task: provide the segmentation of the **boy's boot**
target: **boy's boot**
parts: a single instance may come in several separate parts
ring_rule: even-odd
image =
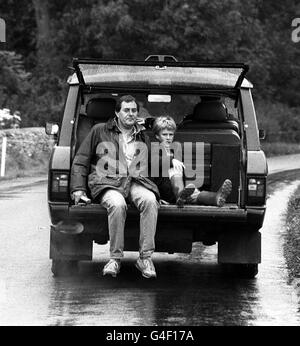
[[[184,188],[183,177],[180,175],[173,175],[171,178],[171,183],[173,192],[176,198],[176,204],[181,207],[185,203],[186,203],[187,198],[191,196],[195,189],[195,185],[193,184],[189,184],[185,187]]]
[[[227,198],[230,194],[232,190],[232,182],[228,179],[226,179],[221,186],[217,192],[201,191],[200,192],[197,197],[197,204],[202,205],[208,205],[222,207],[225,203]]]

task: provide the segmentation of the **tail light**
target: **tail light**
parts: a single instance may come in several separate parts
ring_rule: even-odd
[[[59,201],[67,201],[69,198],[69,172],[57,172],[53,171],[55,172],[51,172],[50,191],[50,200]]]
[[[247,204],[250,205],[263,205],[265,204],[266,194],[266,178],[264,177],[248,177],[247,180]]]

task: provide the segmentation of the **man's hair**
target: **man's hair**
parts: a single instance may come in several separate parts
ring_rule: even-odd
[[[129,95],[125,95],[121,97],[117,100],[115,108],[115,111],[118,112],[121,110],[122,102],[126,102],[127,103],[131,102],[135,102],[137,106],[137,110],[139,111],[139,105],[135,98],[133,96]]]
[[[157,118],[156,118],[154,122],[153,123],[152,130],[156,136],[157,135],[158,135],[160,131],[165,130],[176,131],[176,124],[174,120],[171,116],[161,116]]]

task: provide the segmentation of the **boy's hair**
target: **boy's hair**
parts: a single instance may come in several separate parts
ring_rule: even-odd
[[[176,131],[176,124],[174,120],[171,116],[161,116],[157,118],[156,118],[152,126],[152,130],[156,136],[157,135],[158,135],[160,131],[167,129],[171,131]]]

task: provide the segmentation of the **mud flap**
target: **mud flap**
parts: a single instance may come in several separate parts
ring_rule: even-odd
[[[260,232],[254,231],[234,230],[236,231],[229,231],[224,232],[219,236],[218,243],[218,263],[253,263],[253,264],[261,262],[261,236]]]
[[[50,234],[50,259],[61,260],[92,260],[92,248],[93,242],[90,236],[83,234],[68,234],[56,231],[51,227]]]

